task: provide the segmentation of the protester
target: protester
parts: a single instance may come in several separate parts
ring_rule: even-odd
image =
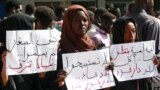
[[[104,14],[103,14],[101,18],[101,24],[100,28],[104,31],[105,31],[105,34],[106,32],[108,37],[109,35],[109,37],[112,41],[112,33],[111,29],[114,22],[117,18],[115,15],[109,12]],[[111,40],[110,43],[112,43]]]
[[[87,33],[92,39],[96,45],[97,48],[108,47],[109,47],[111,43],[110,37],[109,33],[110,35],[110,29],[114,20],[116,19],[116,16],[115,16],[109,12],[107,12],[103,14],[98,17],[99,19],[99,26],[97,26],[93,23],[94,19],[94,13],[92,13],[92,12],[88,10],[90,17],[90,19],[92,23],[90,28]],[[98,9],[97,13],[101,12],[101,9]],[[103,9],[102,10],[103,12]]]
[[[56,7],[54,13],[55,11],[56,18],[54,22],[53,21],[53,26],[60,31],[61,31],[63,22],[63,17],[65,12],[65,8],[61,6],[57,6],[59,7]]]
[[[160,20],[148,14],[151,14],[153,9],[154,1],[155,0],[135,0],[135,8],[133,12],[130,16],[134,18],[137,24],[138,30],[137,28],[139,38],[139,42],[140,41],[155,40],[155,52],[159,57],[160,51],[159,53],[160,47]],[[152,83],[151,81],[152,86],[152,90],[155,90],[160,88],[160,75],[157,76],[152,78]],[[159,67],[158,66],[158,71],[160,71]]]
[[[40,6],[36,7],[34,15],[36,19],[36,29],[52,29],[53,27],[52,28],[52,23],[55,19],[56,17],[54,11],[50,8],[46,6]]]
[[[0,32],[1,30],[0,35],[0,42],[5,45],[2,46],[5,46],[6,40],[6,31],[9,30],[30,30],[35,28],[35,22],[34,24],[35,19],[31,17],[28,16],[28,15],[21,13],[16,13],[14,16],[14,14],[8,17],[7,19],[3,20],[0,26]]]
[[[56,33],[56,35],[58,31],[59,33],[59,37],[61,33],[56,29],[52,27],[52,23],[55,19],[56,16],[55,15],[54,11],[50,8],[46,6],[40,6],[36,7],[34,15],[36,19],[36,30],[54,30]],[[57,71],[51,71],[49,72],[44,72],[36,74],[35,86],[34,90],[57,90],[56,80],[57,78]]]
[[[107,9],[103,8],[97,8],[95,12],[94,11],[95,15],[95,20],[94,24],[98,27],[100,27],[101,23],[101,16],[105,13],[109,12]]]
[[[137,31],[135,30],[137,30],[135,21],[131,18],[127,17],[121,17],[123,18],[119,18],[118,21],[117,19],[113,25],[112,29],[113,39],[113,44],[119,44],[128,43],[132,43],[136,42],[138,38],[137,33]],[[148,84],[147,79],[133,80],[128,81],[118,82],[116,78],[115,77],[116,86],[111,88],[110,90],[151,90],[148,88]]]
[[[19,0],[9,0],[6,2],[6,6],[5,9],[6,7],[6,12],[7,16],[5,17],[7,17],[15,13],[19,13],[22,12],[22,6]]]
[[[134,4],[136,3],[132,2],[128,5],[128,8],[126,13],[127,14],[123,16],[130,16],[131,13],[132,15],[134,8]]]
[[[96,47],[94,43],[90,37],[88,36],[86,32],[88,31],[91,24],[90,19],[88,13],[85,8],[79,5],[73,5],[69,6],[67,11],[64,16],[63,24],[62,29],[62,33],[61,37],[60,44],[58,52],[58,66],[57,68],[59,72],[58,76],[59,78],[57,79],[60,89],[62,89],[66,90],[66,86],[65,88],[64,83],[65,73],[60,71],[62,68],[63,70],[62,59],[62,54],[67,53],[74,53],[79,52],[88,51],[96,49]]]
[[[0,63],[2,67],[1,66],[0,72],[1,70],[1,84],[0,86],[2,86],[2,90],[31,90],[32,84],[32,75],[18,75],[8,76],[8,74],[6,72],[6,46],[5,48],[6,44],[6,31],[9,30],[9,31],[16,30],[30,30],[34,29],[35,25],[34,27],[34,21],[35,19],[30,17],[30,16],[20,13],[16,13],[18,14],[14,14],[10,16],[2,22],[0,30],[1,31],[0,36],[0,42],[4,43],[3,44],[0,49],[1,49],[0,51],[1,59]]]
[[[27,4],[25,8],[25,13],[32,17],[34,17],[35,6],[32,4]]]
[[[158,54],[160,49],[160,40],[159,42],[160,34],[159,36],[160,30],[160,23],[159,23],[160,21],[154,17],[148,14],[147,13],[146,11],[152,10],[148,8],[151,8],[147,6],[153,6],[149,4],[153,4],[153,1],[155,0],[135,0],[135,7],[133,12],[132,13],[131,15],[130,13],[130,17],[133,17],[137,24],[137,29],[138,27],[137,32],[138,30],[139,41],[154,40],[155,40],[156,44],[156,49],[155,47],[156,54]]]
[[[92,38],[95,43],[98,49],[99,46],[100,48],[105,47],[109,47],[111,44],[111,39],[110,41],[111,32],[110,34],[111,31],[110,30],[113,23],[116,18],[117,17],[112,14],[108,12],[108,13],[103,14],[100,18],[101,20],[99,28],[94,28],[93,29],[93,24],[91,29],[90,27],[90,30],[87,32],[90,37]]]

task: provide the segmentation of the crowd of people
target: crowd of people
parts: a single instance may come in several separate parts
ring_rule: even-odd
[[[86,8],[80,5],[72,5],[65,7],[60,6],[54,9],[54,10],[49,7],[45,6],[37,6],[30,4],[26,6],[24,14],[22,11],[21,4],[16,0],[11,0],[6,3],[6,10],[7,16],[1,21],[0,26],[0,53],[1,57],[0,66],[0,90],[67,90],[65,82],[65,78],[67,77],[67,73],[63,69],[63,63],[62,54],[89,51],[99,50],[104,48],[108,48],[112,45],[116,44],[131,43],[138,42],[142,41],[155,40],[155,53],[158,57],[160,53],[160,20],[152,14],[153,10],[153,6],[154,0],[134,0],[134,3],[132,3],[126,15],[120,17],[105,8],[98,8],[94,6],[90,6],[86,7]],[[6,70],[6,56],[7,52],[6,47],[6,31],[17,30],[42,30],[40,29],[47,30],[51,30],[54,28],[60,32],[61,32],[61,36],[59,42],[57,57],[57,71],[52,71],[32,74],[22,75],[16,75],[8,76]],[[160,90],[160,73],[158,76],[149,78],[133,80],[130,81],[120,82],[115,78],[116,85],[112,87],[103,89],[101,90]],[[112,67],[108,69],[110,70],[115,66],[110,63],[107,67]],[[160,70],[158,64],[158,70]]]

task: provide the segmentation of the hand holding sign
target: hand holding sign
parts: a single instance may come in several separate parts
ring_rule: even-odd
[[[58,77],[57,82],[59,87],[60,87],[64,86],[66,75],[67,77],[67,72],[63,70],[60,70],[58,73]]]

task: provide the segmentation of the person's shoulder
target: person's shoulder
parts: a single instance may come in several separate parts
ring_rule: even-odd
[[[160,29],[160,20],[154,17],[149,18],[151,19],[146,20],[144,24],[143,25],[144,28],[147,28],[153,31],[153,30],[157,30],[160,31],[159,27]]]
[[[160,20],[158,18],[151,16],[150,17],[148,20],[148,22],[153,22],[155,24],[159,24],[160,26]]]
[[[151,15],[147,14],[148,15],[143,15],[144,18],[147,18],[148,21],[159,22],[160,20],[157,18]]]

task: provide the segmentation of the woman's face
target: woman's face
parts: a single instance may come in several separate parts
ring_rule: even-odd
[[[75,34],[79,35],[80,36],[86,35],[84,34],[87,32],[89,24],[88,18],[87,17],[83,11],[77,11],[76,15],[73,17],[72,24],[72,28]]]
[[[135,42],[136,36],[136,31],[135,26],[132,22],[128,22],[125,27],[124,34],[124,42],[126,43]]]

